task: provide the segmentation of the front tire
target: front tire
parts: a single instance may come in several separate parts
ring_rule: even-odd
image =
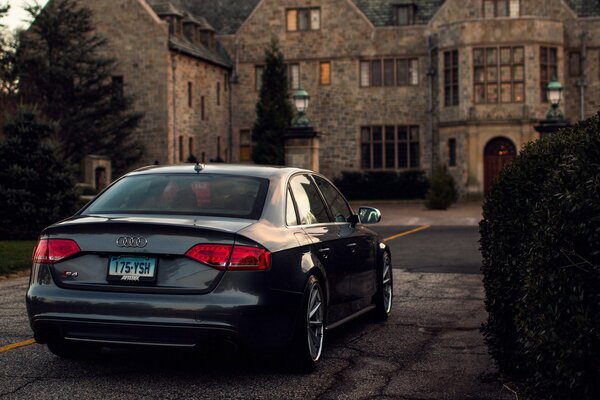
[[[294,355],[294,363],[293,368],[302,372],[309,372],[314,370],[319,362],[321,357],[324,341],[325,325],[326,307],[324,294],[321,283],[316,276],[311,275],[308,280],[304,293],[302,307],[296,326],[296,330],[292,346],[292,351]]]
[[[375,296],[375,303],[374,318],[378,321],[387,321],[388,317],[391,312],[393,295],[393,278],[392,265],[389,253],[386,252],[383,254],[381,266],[377,271],[378,277],[378,290]]]

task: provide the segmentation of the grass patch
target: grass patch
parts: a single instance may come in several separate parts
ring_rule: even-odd
[[[30,268],[32,264],[31,261],[32,254],[36,241],[12,240],[8,240],[6,241],[0,241],[0,275],[4,275],[16,272]]]

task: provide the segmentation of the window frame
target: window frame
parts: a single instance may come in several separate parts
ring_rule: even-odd
[[[252,162],[252,149],[253,145],[252,138],[252,133],[251,129],[240,129],[239,132],[239,144],[240,158],[240,162]],[[248,150],[249,155],[248,159],[243,159],[242,154],[242,148],[247,148]],[[243,143],[246,141],[242,141],[242,137],[247,135],[248,139],[248,143]]]
[[[363,88],[370,87],[395,87],[420,86],[420,61],[418,56],[408,57],[389,56],[387,57],[381,57],[362,59],[358,62],[359,72],[359,87]],[[386,84],[385,73],[385,68],[386,62],[392,62],[392,84]],[[406,73],[405,80],[401,80],[399,73],[400,69],[399,65],[406,62]],[[374,77],[377,77],[378,81],[374,85]],[[364,77],[367,77],[368,81],[365,85]],[[368,71],[365,72],[364,66],[367,66]],[[414,76],[416,79],[412,80]]]
[[[360,168],[364,170],[375,171],[395,171],[420,170],[422,162],[421,135],[421,128],[419,124],[408,124],[404,125],[364,125],[360,127]],[[380,166],[375,166],[376,145],[380,145],[381,157]],[[388,146],[392,146],[394,161],[393,166],[388,166]],[[404,145],[404,158],[406,161],[406,166],[401,166],[402,156],[399,150],[401,145]],[[373,133],[375,127],[381,134],[380,139],[375,139]],[[412,149],[416,145],[417,149],[416,163],[413,159],[412,154]],[[367,164],[364,155],[366,146],[368,146],[368,166]],[[393,128],[393,139],[389,140],[387,134],[390,133],[390,128]],[[363,139],[364,134],[368,129],[369,135],[369,141]],[[400,138],[401,132],[405,134],[405,138]]]
[[[460,84],[459,86],[460,78],[460,55],[458,49],[453,49],[444,51],[443,70],[444,68],[444,106],[449,107],[458,106],[460,103]],[[447,64],[447,59],[451,61]],[[447,77],[451,78],[447,81]]]
[[[338,188],[331,182],[326,178],[320,175],[316,174],[311,174],[312,179],[321,195],[322,198],[327,208],[330,217],[331,223],[342,224],[347,224],[349,218],[355,213],[347,200]],[[350,213],[348,217],[344,217],[346,221],[336,221],[334,214],[331,203],[327,199],[317,180],[317,178],[321,179],[326,184],[330,186],[338,195],[347,209]]]
[[[457,142],[456,138],[449,138],[447,143],[448,145],[448,166],[451,167],[456,167],[457,165]]]
[[[332,82],[332,80],[331,61],[321,61],[319,64],[319,80],[320,86],[331,86]],[[323,66],[327,64],[327,81],[325,82],[324,83]]]
[[[415,25],[415,6],[412,4],[398,4],[393,6],[393,21],[395,26],[408,26]],[[406,10],[407,14],[407,18],[406,23],[401,23],[399,16],[400,10]]]
[[[258,64],[254,66],[254,71],[255,87],[255,91],[259,92],[261,89],[263,82],[263,77],[265,70],[265,66],[261,64]],[[259,76],[259,72],[260,70],[260,74]]]
[[[288,178],[287,186],[290,190],[293,202],[295,207],[298,225],[294,225],[301,227],[314,226],[328,224],[332,224],[334,221],[331,214],[329,207],[316,183],[312,177],[312,174],[301,172],[293,175]],[[296,198],[296,194],[293,189],[291,185],[293,180],[298,177],[306,177],[309,181],[311,185],[315,188],[318,198],[322,204],[327,215],[328,222],[318,222],[306,224],[303,224],[300,213],[300,209]],[[287,223],[287,217],[286,219],[286,226],[290,226]],[[286,217],[287,215],[287,208],[285,212]],[[287,206],[287,200],[286,202],[286,208]],[[310,201],[309,204],[310,207]]]
[[[285,18],[286,32],[302,32],[321,31],[321,7],[293,7],[291,8],[285,8]],[[301,15],[306,13],[308,14],[308,25],[307,29],[300,29],[300,21]],[[291,29],[290,24],[290,13],[295,13],[295,29]],[[313,25],[313,12],[317,12],[318,18],[318,27],[314,28]]]
[[[504,46],[473,47],[472,51],[473,63],[473,104],[478,105],[517,104],[522,104],[526,102],[525,79],[526,74],[525,53],[525,46],[521,45],[508,45]],[[503,85],[510,85],[510,101],[503,101]],[[504,67],[509,67],[510,75],[510,79],[506,81],[502,80],[501,72]],[[510,61],[507,63],[502,61],[502,50],[510,49]],[[496,101],[489,101],[490,89],[492,85],[496,85]],[[523,75],[521,79],[515,79],[515,72],[518,67],[522,67]],[[519,84],[522,88],[522,99],[517,101],[517,92],[515,89]],[[523,54],[521,62],[515,61],[515,53],[520,50]],[[478,87],[482,87],[484,96],[482,102],[477,95]],[[476,52],[482,52],[482,63],[477,63]],[[483,71],[483,82],[477,80],[478,74],[478,70]],[[490,80],[490,72],[495,68],[495,80]],[[493,50],[495,61],[491,62],[489,56]]]
[[[521,0],[482,0],[482,5],[481,14],[483,19],[504,18],[518,18],[522,16],[521,11],[522,7]],[[506,3],[506,15],[499,15],[498,11],[499,9],[499,3],[504,2]],[[492,3],[494,11],[493,10],[493,15],[490,16],[486,14],[486,3]],[[517,3],[517,15],[512,15],[511,13],[512,9],[511,6]]]
[[[285,64],[286,66],[287,82],[287,86],[289,90],[296,90],[302,87],[301,82],[301,74],[300,63],[298,62],[290,62]],[[294,79],[293,70],[295,66],[297,69],[297,77],[298,81],[296,87],[294,84]]]
[[[569,55],[568,61],[569,71],[569,77],[575,78],[579,78],[582,77],[583,73],[583,69],[582,54],[580,50],[571,50],[573,51],[569,51],[568,56]],[[572,57],[575,55],[578,57],[576,71],[573,70]]]
[[[548,103],[549,101],[547,97],[547,87],[550,82],[554,79],[558,79],[559,72],[558,51],[558,47],[548,46],[540,46],[539,49],[540,82],[540,98],[542,103]],[[546,62],[543,62],[542,58],[542,54],[545,50],[546,54]],[[544,69],[547,75],[547,80],[543,79],[543,74]],[[554,63],[551,62],[551,55],[554,51]],[[555,76],[552,75],[552,69],[555,68]]]

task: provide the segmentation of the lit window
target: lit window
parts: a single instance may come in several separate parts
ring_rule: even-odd
[[[320,30],[320,8],[299,8],[297,9],[288,9],[286,15],[286,23],[287,31],[299,31]]]
[[[330,62],[321,62],[320,65],[320,84],[323,86],[327,86],[331,84],[331,66]]]
[[[244,130],[240,130],[240,162],[250,162],[252,158],[252,150],[251,131],[247,129],[242,129]]]

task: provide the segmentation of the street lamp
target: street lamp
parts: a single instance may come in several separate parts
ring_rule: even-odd
[[[551,107],[546,116],[546,120],[551,121],[565,121],[565,117],[564,113],[560,110],[560,103],[562,99],[563,89],[562,85],[558,80],[554,80],[548,84],[547,89],[547,97],[551,104]]]
[[[292,127],[311,127],[311,121],[306,117],[305,113],[308,107],[309,103],[310,97],[307,91],[299,87],[292,96],[293,103],[297,111],[297,115],[293,118],[292,123]]]
[[[560,108],[560,104],[562,100],[563,90],[562,84],[556,80],[552,80],[547,87],[547,97],[552,106],[549,109],[544,120],[540,121],[540,124],[534,127],[537,132],[543,137],[554,133],[562,129],[569,127],[570,125],[563,112]]]

